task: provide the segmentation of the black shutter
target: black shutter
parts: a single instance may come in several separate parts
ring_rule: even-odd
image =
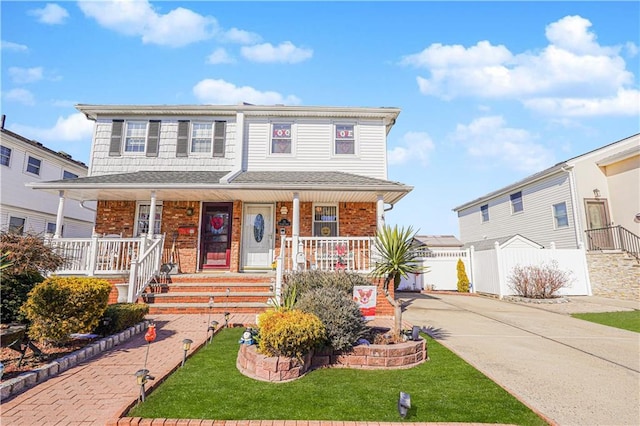
[[[157,157],[158,155],[159,146],[160,124],[160,120],[151,120],[149,123],[148,133],[146,147],[146,157]]]
[[[182,121],[178,121],[178,132],[177,136],[176,157],[187,157],[189,148],[188,144],[189,140],[189,121]]]
[[[124,120],[112,120],[112,129],[110,143],[109,152],[109,156],[121,156],[121,147],[122,141]]]
[[[213,153],[213,157],[225,157],[225,136],[226,132],[225,130],[226,126],[226,122],[222,121],[216,121],[214,128]]]

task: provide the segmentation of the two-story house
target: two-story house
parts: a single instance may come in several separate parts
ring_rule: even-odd
[[[60,223],[58,235],[66,237],[91,237],[94,222],[95,204],[90,202],[82,205],[77,201],[71,201],[64,206],[64,213],[59,212],[59,198],[57,194],[48,194],[26,188],[25,183],[72,179],[86,176],[88,172],[87,166],[64,152],[57,152],[36,141],[27,138],[4,128],[6,118],[3,114],[0,129],[0,178],[1,182],[0,203],[0,227],[2,231],[43,235],[48,234],[53,235],[56,230],[56,224]]]
[[[88,177],[31,183],[32,188],[63,193],[63,198],[97,201],[95,233],[131,237],[147,234],[165,234],[165,262],[170,255],[184,273],[212,270],[249,272],[271,270],[276,255],[286,248],[285,268],[339,268],[365,270],[364,259],[370,255],[370,240],[384,219],[384,213],[413,188],[387,179],[387,136],[400,112],[397,108],[322,107],[237,104],[228,106],[208,105],[78,105],[77,109],[96,122]]]

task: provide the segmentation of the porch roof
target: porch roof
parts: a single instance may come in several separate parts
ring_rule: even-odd
[[[291,201],[295,192],[299,194],[300,201],[331,202],[375,202],[378,194],[382,195],[385,203],[394,204],[412,190],[412,187],[396,182],[341,172],[327,171],[245,171],[225,180],[230,171],[137,171],[139,172],[102,175],[44,182],[33,182],[26,185],[31,188],[51,192],[65,191],[65,197],[78,200],[145,200],[150,198],[150,191],[156,191],[157,200],[174,200],[178,201],[193,200],[220,201],[240,200],[250,202],[262,202]]]

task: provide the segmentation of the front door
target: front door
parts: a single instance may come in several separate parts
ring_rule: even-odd
[[[273,259],[274,236],[273,209],[273,205],[261,204],[246,204],[244,211],[242,249],[243,270],[270,270]]]
[[[586,200],[587,219],[588,225],[588,235],[589,249],[593,250],[612,249],[613,247],[612,229],[608,227],[610,225],[606,199],[599,199],[597,200]]]
[[[202,269],[219,269],[229,268],[230,264],[230,258],[232,219],[232,203],[203,203],[203,211],[201,227],[200,258],[200,264]]]

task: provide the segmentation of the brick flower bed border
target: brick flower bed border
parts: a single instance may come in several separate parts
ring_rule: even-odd
[[[256,345],[241,345],[239,350],[236,364],[239,371],[246,376],[262,381],[275,382],[283,382],[295,380],[311,370],[319,368],[387,369],[403,369],[410,368],[425,362],[427,359],[426,341],[422,339],[418,341],[408,341],[403,343],[387,345],[358,345],[348,352],[335,352],[331,350],[322,350],[306,356],[302,363],[296,359],[285,357],[270,357],[257,353]]]

